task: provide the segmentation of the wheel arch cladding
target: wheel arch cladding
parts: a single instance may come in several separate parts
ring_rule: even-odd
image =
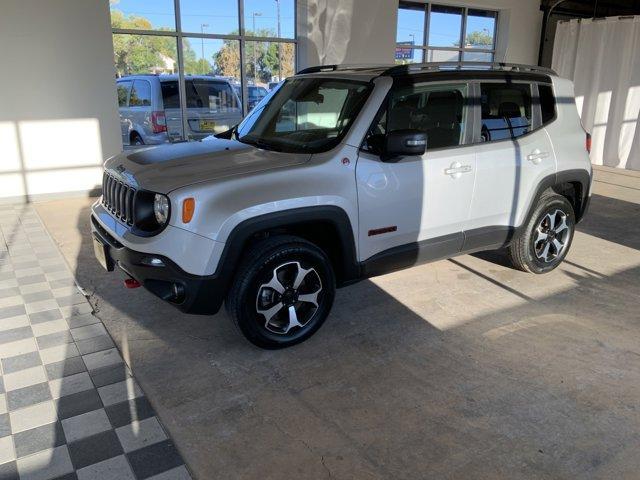
[[[358,278],[360,273],[353,230],[351,223],[347,214],[342,208],[334,206],[312,206],[293,209],[270,213],[247,219],[238,224],[228,236],[216,274],[226,279],[227,290],[244,251],[258,241],[273,235],[286,234],[298,236],[315,244],[325,252],[331,261],[335,271],[337,284],[341,286]]]
[[[586,212],[588,204],[588,196],[591,179],[591,171],[580,169],[573,169],[552,174],[542,179],[539,183],[535,192],[532,196],[524,218],[521,224],[517,229],[525,228],[539,200],[545,192],[550,191],[557,193],[566,197],[574,208],[576,222],[580,221]]]

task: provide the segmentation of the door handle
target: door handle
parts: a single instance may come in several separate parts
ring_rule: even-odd
[[[535,164],[539,164],[545,158],[549,157],[549,152],[543,152],[538,149],[533,150],[531,154],[527,155],[527,160],[528,160]]]
[[[444,174],[452,177],[453,178],[459,178],[462,173],[468,173],[472,171],[471,165],[462,165],[458,162],[454,162],[450,167],[444,170]]]

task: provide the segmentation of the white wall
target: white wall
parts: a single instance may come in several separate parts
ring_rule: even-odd
[[[323,64],[340,64],[391,63],[394,57],[398,0],[298,0],[298,16],[297,20],[298,38],[298,69]]]
[[[299,0],[298,13],[298,28],[299,40],[298,63],[299,68],[321,64],[344,63],[393,63],[396,31],[398,0]],[[496,60],[518,63],[537,64],[542,15],[539,8],[541,0],[486,0],[466,1],[442,0],[433,3],[499,10],[497,57]]]
[[[2,0],[0,12],[0,63],[3,67],[0,81],[0,201],[29,197],[33,199],[63,192],[79,192],[91,190],[101,183],[101,162],[122,149],[113,76],[113,55],[108,2],[103,0]]]

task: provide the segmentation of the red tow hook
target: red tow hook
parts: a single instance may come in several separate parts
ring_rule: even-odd
[[[141,286],[140,282],[133,278],[128,278],[124,280],[124,284],[126,288],[130,289],[137,288]]]

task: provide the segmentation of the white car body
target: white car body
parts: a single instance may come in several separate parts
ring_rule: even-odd
[[[140,235],[100,199],[92,206],[93,234],[110,247],[115,264],[163,298],[162,292],[147,285],[147,279],[154,279],[154,267],[131,266],[127,256],[119,258],[114,252],[121,250],[157,257],[173,264],[173,273],[159,276],[161,281],[177,281],[176,272],[194,282],[201,278],[217,279],[208,293],[216,289],[216,299],[211,306],[194,308],[192,300],[176,305],[184,311],[215,313],[225,296],[228,280],[238,262],[245,237],[270,228],[286,228],[292,221],[300,232],[317,220],[333,226],[342,238],[339,248],[343,264],[337,284],[345,285],[366,277],[428,261],[473,251],[503,247],[526,220],[533,204],[545,189],[573,190],[578,220],[585,212],[590,192],[591,168],[571,82],[546,71],[516,67],[510,70],[471,68],[463,72],[437,68],[407,73],[403,78],[422,74],[423,83],[449,85],[462,82],[471,99],[480,96],[480,82],[519,82],[531,86],[535,98],[539,81],[553,86],[556,117],[543,125],[539,106],[532,105],[531,131],[517,138],[482,142],[476,104],[465,105],[464,145],[428,150],[424,155],[387,162],[364,147],[365,138],[399,76],[387,75],[384,68],[315,70],[297,77],[337,78],[370,82],[371,90],[351,127],[337,146],[323,153],[286,153],[261,149],[229,139],[215,139],[126,152],[110,159],[104,164],[108,175],[135,190],[166,194],[172,207],[168,225],[155,235]],[[179,211],[187,198],[195,199],[194,217],[185,223]],[[291,214],[289,223],[279,220]],[[305,212],[316,212],[305,220]]]

